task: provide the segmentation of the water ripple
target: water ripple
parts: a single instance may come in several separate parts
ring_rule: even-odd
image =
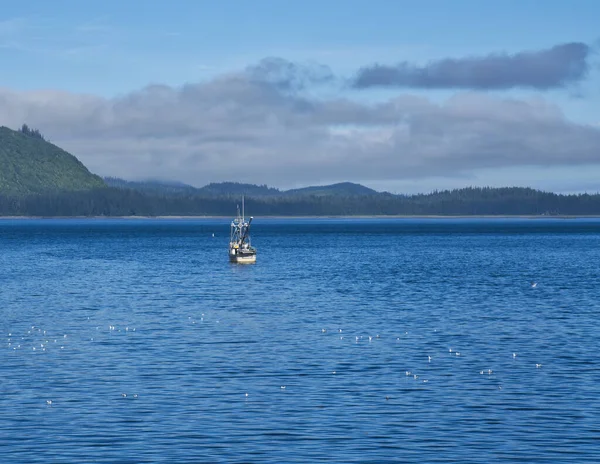
[[[0,447],[8,463],[81,462],[565,462],[598,462],[600,422],[600,367],[597,359],[599,302],[596,287],[600,254],[600,221],[454,220],[256,220],[254,244],[259,248],[259,261],[253,266],[231,266],[225,259],[228,220],[50,220],[0,221],[2,235],[0,312]]]

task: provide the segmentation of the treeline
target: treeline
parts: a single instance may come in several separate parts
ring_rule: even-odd
[[[451,191],[437,191],[429,194],[409,195],[395,195],[387,193],[379,193],[375,195],[316,195],[245,197],[246,213],[256,216],[315,216],[390,215],[443,215],[447,216],[494,215],[600,215],[600,194],[562,195],[525,188],[465,188]],[[85,191],[73,192],[55,192],[17,196],[11,195],[0,195],[0,215],[5,216],[203,216],[234,216],[239,199],[232,195],[168,194],[151,194],[124,188],[100,188]]]
[[[34,129],[29,127],[27,124],[23,124],[21,128],[18,131],[26,135],[43,140],[45,140],[44,136],[42,135],[38,129]]]

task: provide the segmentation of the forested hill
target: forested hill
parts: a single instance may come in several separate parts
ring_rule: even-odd
[[[129,181],[112,177],[105,177],[105,182],[112,187],[130,189],[145,193],[160,195],[172,195],[191,194],[207,196],[239,197],[243,195],[257,198],[268,197],[328,196],[357,196],[378,194],[376,191],[359,184],[346,182],[322,186],[312,186],[287,190],[281,190],[263,185],[257,185],[244,183],[230,182],[212,183],[200,188],[196,188],[187,184],[176,182],[167,182],[154,180],[140,181]]]
[[[105,187],[104,181],[98,176],[91,174],[88,170],[76,157],[47,141],[37,130],[30,129],[25,124],[18,132],[5,127],[0,127],[0,192],[7,194],[20,195],[55,191],[79,191]]]
[[[258,196],[246,195],[245,199],[246,213],[256,216],[295,216],[428,215],[454,216],[489,215],[525,215],[540,216],[571,215],[576,216],[591,215],[600,216],[600,194],[562,195],[525,188],[468,188],[415,195],[396,195],[388,193],[372,193],[360,195],[323,194],[321,189],[317,195],[305,194],[294,195],[285,193]],[[109,187],[77,192],[55,191],[42,194],[26,195],[0,194],[0,216],[24,215],[29,216],[220,216],[233,217],[241,196],[230,194],[212,194],[202,189],[181,187],[181,191],[166,190],[161,193],[157,190],[151,193],[123,186]]]
[[[335,184],[323,186],[314,186],[289,190],[284,192],[286,196],[328,196],[332,195],[339,196],[357,196],[374,195],[378,193],[374,190],[358,184],[349,182],[344,182]]]

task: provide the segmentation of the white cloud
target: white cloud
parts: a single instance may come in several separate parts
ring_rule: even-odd
[[[593,165],[600,164],[600,128],[589,125],[579,125],[566,120],[559,108],[542,99],[525,100],[498,98],[487,95],[468,93],[458,94],[440,103],[421,97],[402,95],[383,102],[369,104],[342,98],[317,99],[290,92],[280,82],[268,83],[247,71],[177,88],[157,84],[114,99],[58,91],[24,92],[0,89],[0,124],[15,128],[24,122],[38,129],[55,143],[73,153],[95,173],[130,178],[161,178],[179,180],[197,185],[226,180],[267,184],[282,187],[340,181],[374,182],[409,181],[436,176],[451,178],[468,175],[475,170],[513,167]]]

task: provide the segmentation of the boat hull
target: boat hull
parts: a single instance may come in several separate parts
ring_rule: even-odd
[[[234,263],[247,264],[251,264],[256,262],[256,252],[253,248],[248,249],[230,248],[229,254],[229,258],[230,262]]]
[[[243,264],[252,264],[256,262],[256,254],[246,255],[240,255],[230,254],[229,258],[230,262],[234,263]]]

